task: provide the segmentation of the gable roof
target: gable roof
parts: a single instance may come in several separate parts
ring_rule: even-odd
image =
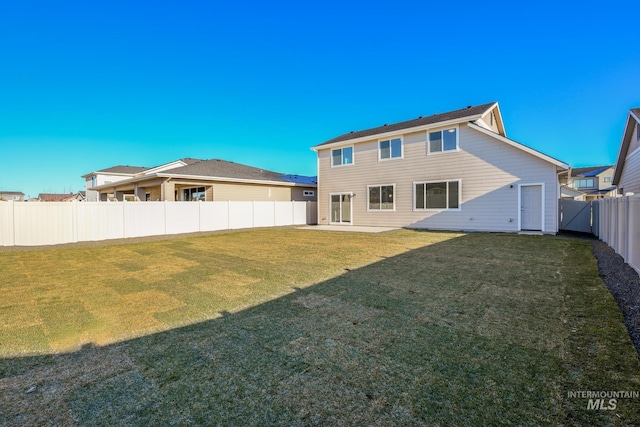
[[[93,173],[104,173],[127,174],[134,174],[142,172],[145,170],[149,169],[148,167],[132,166],[119,165],[108,168],[96,171]],[[92,174],[87,174],[90,175]]]
[[[465,108],[440,114],[436,114],[429,116],[421,116],[416,119],[381,126],[360,131],[353,131],[331,139],[314,147],[315,148],[336,143],[360,138],[373,136],[422,126],[426,126],[451,121],[467,121],[476,120],[480,118],[497,104],[497,102],[488,103],[476,106],[469,106]]]
[[[612,181],[613,185],[618,185],[624,166],[625,160],[627,156],[630,143],[636,123],[640,123],[640,108],[632,108],[629,112],[620,148],[615,167],[614,175]]]
[[[263,181],[290,182],[283,178],[281,178],[284,174],[219,159],[211,159],[197,162],[189,165],[171,169],[158,173],[159,176],[192,176],[214,178],[222,178]]]
[[[613,167],[613,165],[608,165],[604,166],[585,167],[581,168],[571,168],[571,177],[594,177],[607,170]]]

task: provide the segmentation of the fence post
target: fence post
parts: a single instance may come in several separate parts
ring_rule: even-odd
[[[10,207],[9,209],[11,232],[11,246],[15,246],[16,244],[16,233],[15,212],[15,204],[13,200],[9,201],[8,202]]]

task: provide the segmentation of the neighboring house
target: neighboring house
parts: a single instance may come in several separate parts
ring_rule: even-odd
[[[87,196],[91,200],[107,201],[114,200],[142,201],[316,201],[316,184],[315,177],[303,177],[296,175],[287,175],[219,159],[203,160],[186,158],[152,168],[119,166],[93,172],[83,176],[86,181]]]
[[[569,199],[579,201],[586,201],[586,194],[581,191],[571,187],[565,184],[561,184],[560,190],[562,199]]]
[[[63,194],[55,193],[40,193],[37,198],[38,201],[43,202],[66,202],[76,200],[76,194],[72,193],[61,193]]]
[[[625,195],[640,194],[640,108],[632,108],[629,113],[623,135],[620,149],[615,168],[613,179],[613,184],[617,186],[619,194]]]
[[[578,168],[572,168],[569,179],[568,186],[572,189],[576,190],[583,195],[576,200],[584,200],[588,201],[606,197],[611,197],[615,196],[617,192],[615,187],[612,182],[614,171],[614,165],[601,166]],[[563,190],[563,195],[569,191]]]
[[[373,226],[391,226],[425,229],[465,230],[516,232],[523,230],[534,230],[552,234],[558,232],[558,201],[560,197],[559,175],[567,173],[568,165],[547,155],[507,138],[498,103],[481,105],[342,135],[312,148],[318,155],[318,224],[339,224]]]
[[[0,191],[0,201],[24,201],[25,197],[25,194],[21,192],[9,191]]]

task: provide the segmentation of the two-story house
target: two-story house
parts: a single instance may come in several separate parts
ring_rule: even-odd
[[[613,180],[613,184],[617,186],[619,193],[623,195],[640,194],[640,108],[634,108],[629,111],[615,168]]]
[[[507,138],[498,102],[486,104],[349,133],[334,138],[312,148],[318,156],[318,224],[334,224],[376,226],[390,226],[425,229],[466,230],[515,232],[529,230],[550,233],[558,232],[558,200],[560,196],[559,175],[567,173],[568,164]]]
[[[612,197],[616,195],[617,191],[612,182],[614,171],[614,165],[599,166],[578,168],[572,168],[568,182],[569,187],[581,193],[580,200],[590,201],[606,197]]]

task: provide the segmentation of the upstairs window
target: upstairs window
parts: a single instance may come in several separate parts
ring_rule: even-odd
[[[385,160],[397,158],[402,158],[402,138],[393,138],[395,139],[383,140],[379,142],[379,160]]]
[[[437,153],[451,151],[456,151],[458,144],[457,132],[457,128],[452,128],[428,133],[428,153]]]
[[[612,177],[604,177],[603,182],[608,183],[612,181]]]
[[[414,208],[416,210],[439,209],[437,210],[454,209],[460,209],[460,181],[444,181],[442,182],[423,182],[414,184],[415,197]]]
[[[353,164],[353,147],[345,147],[341,148],[332,150],[332,167]]]
[[[594,180],[593,178],[590,178],[586,179],[574,179],[573,184],[574,188],[590,188],[594,187]]]

